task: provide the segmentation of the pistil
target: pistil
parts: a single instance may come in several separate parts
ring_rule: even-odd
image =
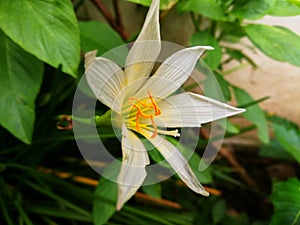
[[[151,137],[151,138],[155,138],[158,132],[158,130],[154,120],[154,116],[157,116],[161,114],[161,111],[157,105],[149,90],[148,91],[148,98],[141,100],[138,99],[134,97],[130,97],[128,100],[131,105],[137,110],[135,118],[136,127],[136,131],[141,132],[140,125],[140,121],[141,117],[146,119],[150,119],[152,127],[153,127],[153,133]],[[150,110],[150,115],[149,113]]]

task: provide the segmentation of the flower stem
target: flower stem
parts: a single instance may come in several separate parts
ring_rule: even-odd
[[[92,2],[99,10],[111,27],[117,31],[122,38],[125,41],[129,39],[129,35],[127,31],[125,29],[122,23],[121,24],[121,19],[119,7],[116,1],[113,1],[115,11],[116,15],[116,18],[114,18],[107,8],[103,3],[101,0],[91,0]]]

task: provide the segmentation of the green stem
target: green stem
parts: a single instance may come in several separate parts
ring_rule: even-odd
[[[92,125],[96,124],[97,127],[104,125],[106,125],[106,126],[111,124],[111,114],[112,110],[108,110],[107,112],[99,116],[100,115],[95,115],[94,117],[90,118],[79,118],[81,117],[72,116],[72,121],[77,122],[83,124],[92,126]]]
[[[200,31],[199,24],[199,19],[197,19],[195,14],[191,12],[190,14],[193,24],[197,33],[198,32]]]
[[[241,64],[233,68],[223,72],[222,74],[225,76],[230,74],[243,68],[247,67],[249,64],[244,63],[242,64]]]

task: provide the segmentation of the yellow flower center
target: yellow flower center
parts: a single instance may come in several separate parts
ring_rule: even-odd
[[[161,114],[161,110],[160,110],[150,92],[149,90],[148,92],[148,97],[142,100],[140,100],[134,97],[130,97],[128,100],[129,102],[136,110],[134,111],[135,115],[135,127],[138,132],[141,132],[140,124],[140,120],[143,118],[146,119],[150,119],[153,130],[154,130],[152,135],[151,138],[155,138],[158,132],[158,130],[154,120],[154,116],[157,116]]]

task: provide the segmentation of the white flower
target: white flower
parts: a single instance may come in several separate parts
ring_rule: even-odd
[[[123,156],[122,165],[118,178],[119,187],[117,209],[121,209],[125,202],[130,199],[142,184],[146,176],[146,166],[150,163],[147,151],[136,133],[140,134],[149,140],[165,158],[189,188],[198,193],[208,197],[208,194],[193,173],[186,160],[175,146],[165,139],[163,135],[171,135],[175,137],[180,135],[177,129],[171,130],[161,129],[165,128],[190,127],[200,127],[201,124],[240,113],[244,111],[195,93],[186,92],[174,94],[189,77],[198,59],[205,50],[213,48],[200,46],[183,49],[168,57],[157,70],[154,75],[150,76],[161,48],[159,25],[159,0],[153,0],[141,32],[127,57],[124,71],[115,63],[103,57],[95,57],[95,52],[87,53],[85,64],[87,81],[92,90],[99,100],[122,117],[122,152]]]

